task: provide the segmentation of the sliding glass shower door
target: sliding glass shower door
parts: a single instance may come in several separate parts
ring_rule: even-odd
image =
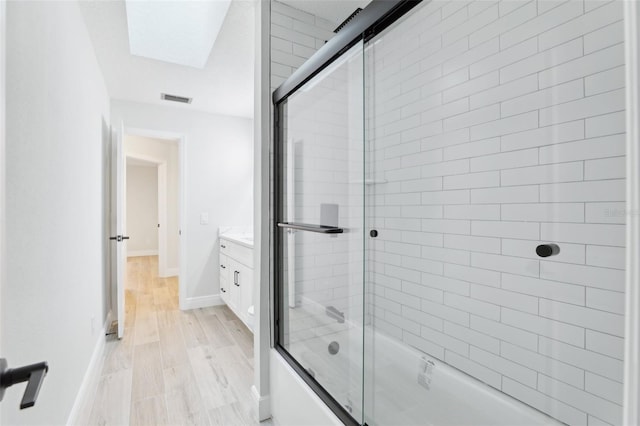
[[[622,424],[622,403],[624,315],[625,176],[623,6],[621,1],[440,1],[424,2],[365,44],[365,84],[367,168],[373,183],[367,187],[367,218],[379,236],[367,246],[367,289],[370,299],[371,328],[365,347],[365,419],[369,425],[428,424],[441,425]]]
[[[625,105],[622,2],[602,0],[438,0],[418,2],[380,0],[363,11],[345,30],[385,8],[386,12],[307,77],[289,85],[276,103],[274,264],[276,348],[345,423],[375,425],[619,425],[622,421],[625,243]]]
[[[309,374],[314,381],[328,391],[341,407],[358,421],[362,419],[362,376],[363,290],[363,227],[364,219],[363,166],[364,144],[363,127],[362,44],[357,44],[280,105],[278,113],[282,124],[278,157],[281,169],[278,185],[280,190],[277,237],[280,260],[278,274],[282,283],[278,300],[280,342],[297,364]]]

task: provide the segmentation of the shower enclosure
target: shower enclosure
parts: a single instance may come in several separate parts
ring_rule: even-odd
[[[625,244],[625,121],[623,12],[621,1],[577,0],[374,1],[275,92],[274,197],[275,348],[345,423],[376,425],[530,425],[534,424],[613,425],[622,424]]]

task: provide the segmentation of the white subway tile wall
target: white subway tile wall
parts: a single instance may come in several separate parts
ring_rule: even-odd
[[[365,54],[366,112],[367,221],[380,232],[378,238],[370,240],[366,284],[370,299],[366,314],[376,330],[442,360],[497,389],[561,421],[574,425],[620,425],[623,365],[624,243],[625,222],[623,13],[621,0],[434,0],[423,5],[368,46]],[[271,84],[273,90],[332,36],[336,24],[272,0],[271,45]],[[334,279],[349,272],[348,246],[315,243],[305,245],[306,255],[296,257],[296,269],[308,269],[296,290],[309,295],[320,304],[332,304],[347,309],[353,301],[354,281]],[[305,155],[316,158],[316,164],[304,173],[305,201],[300,214],[313,219],[323,194],[348,205],[348,164],[307,149]],[[317,316],[300,317],[290,323],[299,340],[336,331]],[[535,253],[536,245],[554,241],[562,248],[559,255],[541,260]]]
[[[274,90],[321,47],[334,36],[333,30],[337,27],[335,23],[274,0],[271,0],[271,90]]]
[[[369,186],[369,222],[380,234],[370,247],[369,280],[373,326],[564,422],[577,425],[621,424],[624,291],[625,197],[623,1],[541,0],[465,1],[433,0],[378,37],[367,47],[365,63],[368,169],[375,184]],[[534,251],[537,245],[551,242],[559,244],[561,254],[541,260]]]

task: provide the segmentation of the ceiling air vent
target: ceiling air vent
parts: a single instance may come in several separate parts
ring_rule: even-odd
[[[357,8],[354,12],[341,23],[341,24],[332,32],[337,33],[344,27],[357,15],[362,11],[362,8]]]
[[[185,97],[179,96],[163,93],[161,93],[161,99],[163,100],[177,102],[182,103],[189,104],[192,102],[192,98]]]

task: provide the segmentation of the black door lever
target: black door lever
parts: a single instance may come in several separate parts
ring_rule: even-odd
[[[48,371],[48,363],[42,362],[13,369],[7,368],[7,362],[5,358],[0,358],[0,401],[3,399],[4,393],[7,388],[15,384],[28,381],[20,406],[20,410],[34,406],[44,379]]]

